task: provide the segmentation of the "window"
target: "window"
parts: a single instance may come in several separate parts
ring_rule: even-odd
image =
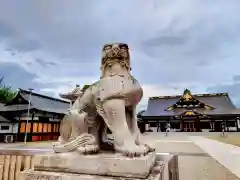
[[[1,128],[1,130],[9,130],[10,128],[11,127],[7,126],[2,125]]]
[[[44,117],[40,116],[39,119],[39,121],[44,122],[49,122],[49,118],[48,117]]]

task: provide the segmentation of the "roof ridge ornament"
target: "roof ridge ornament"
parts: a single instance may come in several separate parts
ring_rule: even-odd
[[[75,101],[78,97],[83,95],[83,90],[82,92],[81,88],[79,84],[76,84],[76,87],[70,92],[65,93],[61,93],[58,95],[62,98],[67,99],[71,101]]]

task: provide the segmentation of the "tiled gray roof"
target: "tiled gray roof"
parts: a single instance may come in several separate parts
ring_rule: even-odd
[[[232,114],[236,114],[240,115],[240,108],[237,108],[232,110]]]
[[[5,104],[1,103],[0,104],[0,108],[3,108]]]
[[[30,108],[32,109],[36,109],[49,112],[62,113],[66,113],[69,108],[69,102],[54,98],[50,97],[35,93],[32,93],[31,96],[31,104]],[[2,108],[1,107],[1,111],[10,111],[23,110],[27,110],[28,108],[28,104],[22,104],[18,105],[8,105]],[[29,100],[29,91],[23,90],[21,88],[19,92],[18,92],[21,97],[27,101]]]
[[[141,111],[137,113],[137,118],[141,118],[143,114],[146,110],[141,110]]]
[[[28,105],[24,104],[15,104],[17,105],[13,105],[5,106],[1,108],[0,107],[0,111],[16,111],[27,110],[28,109]]]
[[[227,93],[221,93],[223,94],[216,95],[212,95],[210,96],[206,94],[198,95],[192,95],[194,96],[200,101],[215,108],[216,109],[210,110],[206,110],[202,111],[197,109],[198,112],[208,114],[231,114],[232,110],[236,108],[229,97]],[[171,97],[165,98],[164,97],[158,98],[150,98],[148,102],[148,106],[146,111],[141,115],[143,116],[171,116],[179,114],[178,110],[169,111],[165,111],[166,108],[172,105],[177,102],[180,98],[182,96],[173,96],[175,97]]]
[[[0,122],[11,122],[11,121],[0,115]]]

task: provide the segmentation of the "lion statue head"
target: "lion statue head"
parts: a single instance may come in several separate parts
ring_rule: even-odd
[[[130,57],[128,45],[123,43],[115,43],[111,44],[108,44],[104,45],[102,52],[101,65],[101,69],[102,73],[108,66],[111,66],[115,64],[116,63],[118,63],[129,71],[131,70],[130,65]]]

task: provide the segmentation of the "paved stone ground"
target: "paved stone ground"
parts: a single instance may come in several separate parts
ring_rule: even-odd
[[[191,136],[215,136],[213,135],[219,136],[220,133],[210,133],[206,132],[196,133],[181,133],[171,132],[166,138],[165,133],[156,133],[148,133],[144,134],[144,139],[149,142],[152,142],[156,148],[156,152],[170,152],[174,153],[181,152],[186,154],[178,157],[179,169],[179,176],[180,180],[240,180],[240,179],[236,177],[229,171],[224,167],[217,162],[217,161],[210,157],[203,156],[204,152],[198,147],[191,142],[188,137]],[[51,147],[52,142],[39,142],[41,143],[35,142],[37,143],[27,143],[27,145],[20,143],[5,145],[4,144],[5,148],[9,147],[10,148],[19,148],[23,149],[27,148],[46,149],[52,148]],[[0,144],[0,148],[4,148],[2,144]],[[199,153],[195,156],[194,153]],[[190,155],[186,155],[187,152]]]
[[[174,153],[179,152],[186,155],[180,155],[178,158],[179,172],[179,176],[180,180],[240,180],[228,170],[211,157],[207,157],[205,153],[199,147],[194,144],[189,140],[189,136],[219,136],[219,133],[211,133],[205,132],[201,133],[171,133],[166,138],[164,133],[151,133],[145,136],[146,141],[154,141],[157,152],[170,152]]]

